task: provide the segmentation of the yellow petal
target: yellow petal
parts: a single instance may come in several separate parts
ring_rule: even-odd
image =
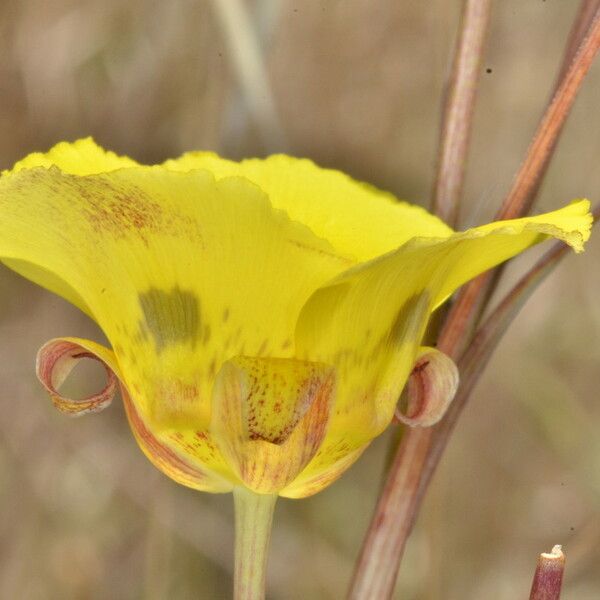
[[[410,413],[402,416],[396,408],[395,416],[402,422],[411,426],[431,426],[443,416],[454,396],[458,385],[458,371],[453,361],[448,357],[434,348],[423,347],[419,349],[416,362],[412,369],[407,387],[411,397]],[[343,432],[337,429],[329,435],[308,467],[286,487],[280,491],[280,495],[292,498],[299,498],[309,496],[318,492],[341,476],[360,456],[369,443],[356,446],[350,431]]]
[[[540,216],[490,224],[442,240],[416,239],[385,256],[350,270],[316,292],[303,308],[296,331],[298,358],[332,364],[336,368],[338,380],[336,403],[324,445],[335,447],[343,440],[349,452],[361,448],[387,426],[391,419],[399,396],[417,356],[426,324],[432,311],[462,284],[482,272],[550,236],[563,240],[579,251],[589,236],[591,221],[588,201],[577,201],[560,210]],[[321,467],[311,463],[299,477],[308,479],[318,476]],[[296,488],[293,494],[300,495],[303,490]]]
[[[359,459],[364,450],[368,447],[368,442],[358,448],[342,435],[335,437],[329,434],[312,461],[291,483],[279,492],[279,496],[297,499],[307,497],[317,493],[334,482]]]
[[[226,178],[216,182],[210,172],[175,173],[159,167],[131,167],[88,176],[69,175],[56,168],[36,167],[2,175],[0,184],[0,256],[7,265],[79,306],[100,325],[113,347],[124,383],[132,399],[129,415],[141,444],[145,444],[139,420],[160,444],[231,481],[237,481],[209,435],[212,383],[223,362],[236,355],[293,357],[294,351],[293,329],[302,306],[315,289],[353,263],[305,227],[290,220],[284,213],[274,210],[261,190],[243,178]]]
[[[138,444],[151,463],[169,477],[178,483],[197,490],[214,493],[228,492],[232,490],[235,477],[225,463],[208,431],[185,431],[186,435],[180,432],[166,432],[143,417],[125,386],[121,388],[126,413],[131,429]]]
[[[223,159],[213,153],[194,152],[164,163],[169,169],[185,171],[200,168],[211,170],[218,179],[234,175],[247,177],[267,193],[274,207],[285,210],[293,220],[303,223],[319,236],[325,238],[342,254],[353,256],[361,262],[395,249],[411,238],[420,236],[437,237],[446,237],[452,233],[451,229],[440,220],[423,209],[397,200],[392,195],[355,180],[338,171],[318,167],[312,161],[277,154],[266,159],[248,159],[239,163]]]
[[[211,429],[223,454],[245,486],[258,493],[276,493],[290,483],[314,456],[320,446],[326,431],[330,407],[334,398],[335,373],[330,366],[290,359],[237,357],[224,364],[217,378],[213,392],[213,416]]]
[[[6,171],[4,174],[17,172],[26,169],[37,167],[47,167],[56,166],[66,173],[78,175],[88,175],[112,171],[121,168],[136,166],[138,163],[129,157],[119,156],[112,152],[105,150],[96,144],[92,138],[83,138],[72,143],[64,142],[59,143],[46,153],[33,153],[16,163],[11,171]]]

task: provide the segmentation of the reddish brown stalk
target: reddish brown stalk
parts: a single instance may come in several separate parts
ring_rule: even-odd
[[[600,7],[600,0],[582,0],[574,23],[571,29],[564,54],[563,61],[557,80],[557,88],[559,83],[564,77],[575,56],[583,38],[587,31],[595,13]]]
[[[468,393],[458,402],[443,421],[430,431],[422,429],[409,429],[400,444],[386,483],[377,506],[356,567],[349,595],[354,600],[376,597],[384,599],[391,596],[403,551],[424,494],[448,439],[450,433],[468,397]],[[585,76],[600,46],[600,8],[596,8],[587,33],[543,117],[532,145],[499,214],[500,218],[512,218],[527,210],[562,127]],[[485,276],[465,287],[451,311],[438,340],[438,348],[455,359],[471,333],[472,317],[488,296],[488,280]],[[475,373],[481,373],[482,369],[478,364]],[[397,525],[384,528],[383,523]],[[470,389],[477,379],[473,377]],[[419,475],[415,482],[414,472]],[[393,489],[397,484],[401,489]],[[380,555],[385,550],[386,556]]]
[[[570,32],[563,56],[562,62],[551,97],[552,102],[573,63],[581,44],[589,30],[594,17],[600,6],[600,0],[582,0]],[[482,276],[482,281],[477,283],[481,290],[479,295],[481,299],[478,306],[471,311],[472,315],[471,320],[473,324],[477,321],[481,313],[479,309],[484,307],[494,292],[504,270],[502,266],[497,268],[487,275]],[[527,212],[532,208],[549,165],[562,129],[563,124],[559,127],[552,144],[542,165],[531,188],[526,202]],[[506,218],[499,214],[498,218]]]
[[[423,435],[417,436],[404,435],[389,470],[389,476],[379,499],[375,519],[371,522],[369,533],[365,539],[348,596],[348,600],[368,600],[374,598],[385,600],[390,597],[393,591],[404,543],[413,527],[412,516],[416,514],[420,497],[416,494],[406,493],[406,490],[418,490],[421,476],[422,463],[412,465],[404,462],[404,456],[426,456],[429,447],[432,428],[419,429]],[[411,517],[398,519],[398,515],[406,515]]]
[[[459,202],[463,188],[466,160],[472,127],[472,118],[485,41],[491,6],[491,0],[466,0],[463,7],[461,30],[457,43],[442,121],[436,180],[433,192],[432,205],[433,211],[451,226],[455,225],[458,219]]]
[[[537,189],[557,140],[583,81],[593,62],[600,47],[600,8],[596,8],[589,28],[572,61],[569,65],[540,123],[532,144],[528,150],[526,157],[514,181],[513,185],[498,214],[498,219],[511,219],[528,213],[534,193]]]
[[[600,47],[600,0],[583,0],[567,44],[561,70],[562,77],[558,80],[553,95],[527,153],[525,160],[515,178],[511,189],[497,215],[497,220],[516,218],[529,212],[547,169],[567,117],[583,81]],[[441,349],[452,356],[457,356],[454,352],[460,353],[482,310],[494,289],[500,270],[485,273],[466,285],[459,293],[444,326],[440,339]],[[576,52],[573,46],[579,41]]]
[[[404,546],[409,535],[420,503],[419,484],[423,474],[423,463],[429,453],[433,429],[408,430],[403,437],[389,472],[388,480],[380,498],[356,566],[349,594],[350,599],[387,598],[392,594]],[[436,180],[433,198],[433,210],[448,222],[454,223],[458,215],[458,204],[463,184],[480,63],[488,27],[491,1],[464,0],[460,32],[455,50],[451,80],[444,110]],[[462,313],[455,312],[453,322],[457,324],[452,336],[457,339],[466,322],[462,318]]]
[[[561,592],[565,561],[565,558],[560,545],[555,545],[550,553],[543,553],[539,556],[530,594],[530,600],[559,600]]]

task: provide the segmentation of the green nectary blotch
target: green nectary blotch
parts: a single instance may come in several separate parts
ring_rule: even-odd
[[[423,323],[426,319],[430,311],[430,305],[431,295],[425,290],[412,296],[400,307],[394,320],[387,337],[388,342],[392,345],[402,344],[404,340],[415,336],[415,331],[419,330]]]
[[[192,292],[181,289],[177,286],[168,291],[157,288],[151,288],[144,292],[139,294],[139,302],[144,318],[141,324],[141,329],[148,332],[153,338],[158,353],[162,352],[167,346],[180,343],[188,343],[194,348],[199,339],[201,332],[201,312],[199,298]]]

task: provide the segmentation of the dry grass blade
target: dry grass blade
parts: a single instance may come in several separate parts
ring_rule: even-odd
[[[466,160],[472,126],[472,116],[476,98],[477,82],[479,77],[491,6],[491,0],[466,0],[463,9],[461,31],[457,44],[445,105],[440,139],[436,181],[433,192],[432,205],[434,212],[450,225],[454,226],[458,220],[459,204],[464,181]]]
[[[283,128],[279,117],[260,46],[248,9],[242,0],[213,0],[212,4],[221,26],[230,57],[231,62],[250,114],[256,126],[256,130],[261,137],[264,149],[269,152],[286,150],[286,143]]]

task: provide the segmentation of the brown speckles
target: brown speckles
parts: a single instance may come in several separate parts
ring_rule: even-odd
[[[223,323],[227,323],[229,319],[230,315],[230,308],[228,307],[226,307],[223,312],[222,319]]]
[[[290,349],[292,345],[292,340],[288,338],[289,339],[284,340],[284,341],[281,345],[281,349],[285,351],[286,350]]]
[[[189,343],[194,347],[198,339],[201,323],[201,317],[199,301],[196,295],[192,292],[182,290],[178,287],[174,287],[168,292],[154,287],[139,295],[139,302],[145,320],[140,325],[140,335],[145,331],[149,332],[153,339],[158,353],[162,352],[169,345],[179,343]]]
[[[217,358],[213,357],[210,362],[208,370],[208,374],[211,379],[215,377],[216,375],[216,359]]]
[[[322,248],[318,248],[302,243],[297,240],[289,240],[289,243],[294,246],[301,249],[302,251],[306,251],[317,254],[322,256],[326,256],[341,264],[345,266],[350,266],[354,264],[354,262],[348,258],[339,255],[335,253],[333,249],[329,250],[326,250]]]
[[[162,224],[164,210],[162,206],[141,189],[128,182],[116,182],[113,177],[99,175],[92,178],[82,178],[71,176],[64,176],[61,185],[69,188],[80,198],[80,206],[84,215],[97,231],[102,230],[118,237],[128,234],[133,229],[140,234],[144,231],[159,230]]]
[[[198,387],[195,383],[188,383],[177,380],[172,380],[158,384],[156,393],[160,398],[163,405],[174,410],[178,406],[188,406],[199,401],[200,395]]]
[[[30,186],[33,180],[36,185],[44,186],[48,194],[61,196],[68,200],[81,217],[88,223],[90,231],[120,239],[126,237],[139,240],[148,247],[153,235],[173,235],[186,238],[203,249],[203,239],[197,219],[172,208],[172,204],[150,185],[146,185],[153,176],[164,178],[164,174],[153,173],[151,169],[147,169],[143,177],[137,175],[137,184],[130,173],[117,171],[109,173],[90,175],[82,177],[65,173],[53,167],[53,169],[30,169],[20,177]],[[65,219],[59,211],[56,219],[59,223]]]

